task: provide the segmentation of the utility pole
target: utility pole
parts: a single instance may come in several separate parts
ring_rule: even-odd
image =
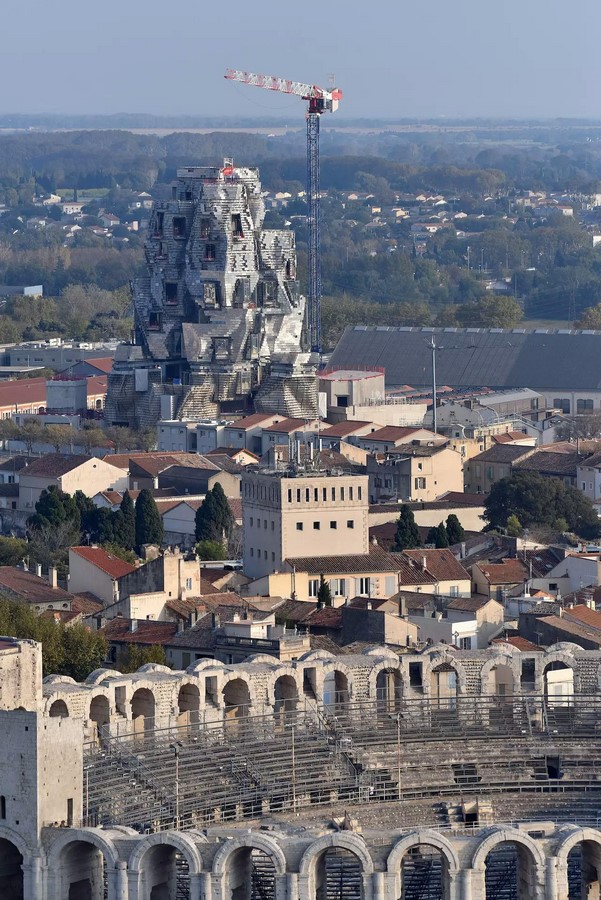
[[[433,411],[433,432],[437,434],[437,396],[436,373],[436,352],[437,348],[434,336],[432,336],[431,344],[432,356],[432,389]]]

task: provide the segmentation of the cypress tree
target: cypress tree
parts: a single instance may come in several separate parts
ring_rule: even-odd
[[[227,538],[230,534],[234,523],[233,516],[225,493],[220,483],[216,482],[212,490],[213,495],[217,512],[218,524],[221,529],[222,534]]]
[[[125,491],[115,522],[114,535],[115,542],[125,549],[132,550],[136,544],[136,520],[134,503],[128,491]]]
[[[413,549],[421,546],[421,541],[418,528],[412,510],[407,506],[403,504],[397,526],[393,550],[399,552],[406,549]]]
[[[221,543],[223,539],[223,535],[220,525],[220,511],[216,500],[213,491],[209,489],[203,502],[196,512],[195,521],[195,534],[197,542],[204,541],[213,541]]]
[[[323,574],[320,577],[320,582],[317,597],[317,602],[323,606],[332,607],[332,596],[330,587]]]
[[[162,520],[156,504],[149,489],[142,489],[137,500],[135,508],[135,539],[136,545],[139,549],[145,544],[155,544],[162,545],[164,528]]]
[[[448,537],[449,545],[453,545],[461,542],[465,540],[465,532],[458,518],[455,514],[451,514],[447,517],[446,524],[446,528]]]

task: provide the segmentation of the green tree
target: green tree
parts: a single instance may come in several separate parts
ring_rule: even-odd
[[[461,542],[465,540],[465,531],[456,514],[451,514],[447,517],[446,524],[446,528],[449,545],[453,545]]]
[[[421,546],[421,541],[417,524],[416,524],[413,512],[409,506],[403,505],[398,519],[393,550],[397,552],[407,549],[413,549]]]
[[[581,329],[601,330],[601,302],[585,309],[579,319],[574,322],[574,328]]]
[[[106,659],[108,647],[105,637],[99,632],[91,631],[82,624],[78,623],[70,627],[64,629],[62,637],[64,652],[64,661],[61,674],[66,674],[78,681],[83,681],[93,671],[101,666]]]
[[[70,425],[49,424],[44,427],[44,441],[54,447],[55,453],[59,453],[63,447],[70,444],[72,437],[72,429]]]
[[[601,525],[593,504],[577,489],[567,485],[559,478],[543,476],[534,472],[522,471],[500,480],[493,485],[485,503],[484,517],[490,528],[506,528],[510,516],[515,516],[523,528],[542,527],[557,529],[560,520],[573,532],[586,539],[595,539],[601,535]]]
[[[321,574],[317,596],[317,601],[321,606],[330,607],[332,606],[332,596],[330,587],[323,574]]]
[[[212,540],[201,540],[196,544],[195,551],[200,560],[210,561],[224,560],[228,557],[224,546],[221,542]]]
[[[0,536],[0,566],[16,566],[24,559],[28,551],[28,545],[26,541],[18,538]]]
[[[135,509],[133,501],[128,491],[125,492],[118,511],[115,518],[114,531],[114,539],[115,543],[128,550],[133,550],[136,543],[136,526]]]
[[[437,548],[444,548],[449,546],[449,540],[446,528],[444,522],[442,522],[437,526],[430,528],[427,537],[426,544],[433,544]]]
[[[16,439],[23,442],[29,455],[33,452],[33,446],[44,442],[45,429],[43,425],[34,418],[27,418],[19,428],[18,434]]]
[[[135,508],[135,535],[136,545],[139,549],[146,544],[155,544],[160,546],[162,544],[164,531],[162,520],[156,504],[149,489],[142,489],[138,497]]]
[[[522,532],[522,527],[520,521],[516,515],[511,515],[507,517],[506,527],[506,531],[508,536],[513,537],[519,537]]]
[[[101,544],[102,548],[115,557],[134,566],[138,560],[138,558],[133,550],[126,549],[116,543],[106,542]]]
[[[37,528],[47,525],[53,526],[69,522],[74,530],[79,531],[81,523],[80,511],[74,497],[62,491],[56,485],[52,485],[48,488],[43,490],[35,506],[36,513],[28,520],[31,526]]]
[[[195,524],[196,541],[212,541],[221,543],[230,536],[234,523],[233,516],[226,496],[221,485],[218,483],[208,491],[203,502],[196,512]]]
[[[136,672],[141,666],[151,663],[162,665],[167,665],[166,655],[163,647],[159,645],[146,646],[135,644],[129,644],[124,648],[119,650],[117,654],[116,668],[123,673],[127,673]]]

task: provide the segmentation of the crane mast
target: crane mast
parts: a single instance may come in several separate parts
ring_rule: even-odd
[[[342,92],[339,88],[323,89],[317,86],[276,77],[244,72],[239,70],[227,69],[224,78],[267,89],[298,96],[309,102],[306,117],[307,141],[307,194],[308,208],[307,212],[308,232],[308,302],[307,325],[311,351],[321,355],[321,289],[320,246],[320,170],[319,150],[320,118],[324,112],[335,112],[342,97]]]

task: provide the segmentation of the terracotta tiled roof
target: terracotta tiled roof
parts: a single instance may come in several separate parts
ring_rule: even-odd
[[[290,622],[301,623],[317,609],[317,603],[290,599],[283,602],[276,607],[274,611],[277,622]]]
[[[520,559],[507,559],[495,564],[480,563],[476,564],[485,577],[489,584],[519,584],[527,581],[529,574],[529,569]]]
[[[545,617],[544,625],[554,627],[557,631],[566,633],[575,637],[579,637],[601,646],[601,631],[596,628],[585,625],[577,621],[568,619],[564,616],[561,617],[553,615]]]
[[[470,464],[483,462],[484,463],[498,463],[505,464],[514,463],[522,457],[532,453],[534,448],[512,444],[497,444],[468,460]]]
[[[510,431],[505,433],[492,436],[492,442],[500,444],[506,444],[528,438],[528,435],[523,432]]]
[[[533,577],[538,578],[543,578],[562,561],[564,555],[549,548],[542,548],[523,551],[525,552],[520,551],[525,563],[530,566],[531,565]]]
[[[601,630],[601,613],[583,604],[568,608],[564,608],[564,617]]]
[[[234,459],[238,454],[245,454],[251,456],[254,460],[259,461],[259,456],[251,451],[245,448],[218,447],[205,453],[205,457],[211,458],[215,456],[227,456]]]
[[[104,373],[109,374],[112,370],[114,361],[112,357],[103,357],[99,358],[86,358],[84,362]]]
[[[473,595],[472,597],[460,598],[456,598],[447,604],[447,609],[468,612],[476,612],[488,603],[491,602],[496,602],[485,596],[478,597]]]
[[[344,437],[354,433],[372,425],[373,423],[365,421],[353,420],[344,420],[324,429],[321,433],[321,437],[326,438],[331,438]],[[375,431],[378,426],[373,426]]]
[[[264,422],[272,418],[274,414],[268,413],[255,413],[238,420],[227,426],[230,429],[247,430],[259,426]]]
[[[90,592],[83,593],[80,593],[74,596],[71,605],[71,609],[85,615],[83,616],[93,615],[102,611],[104,605],[102,601]]]
[[[365,440],[387,442],[395,442],[399,440],[403,440],[415,433],[422,430],[421,427],[384,426],[369,434],[362,437]]]
[[[539,651],[540,647],[522,636],[516,635],[502,638],[492,639],[491,644],[496,645],[506,643],[511,645],[522,652]]]
[[[117,557],[100,547],[82,546],[70,547],[71,551],[105,573],[114,579],[118,579],[136,570],[135,566]]]
[[[170,642],[177,632],[178,624],[173,622],[162,622],[151,620],[137,620],[135,631],[131,630],[132,620],[120,617],[108,621],[103,628],[99,629],[99,633],[103,634],[109,642],[122,644],[137,643],[148,645],[164,645]]]
[[[468,493],[449,491],[438,497],[438,502],[442,501],[447,502],[451,505],[484,506],[487,496],[486,494],[480,493]]]
[[[576,477],[577,467],[585,458],[583,455],[575,453],[554,452],[547,450],[539,450],[530,456],[515,463],[514,469],[519,471],[523,470],[537,472],[541,474]]]
[[[369,554],[354,554],[350,555],[302,557],[286,560],[290,567],[294,566],[297,571],[312,574],[322,574],[326,575],[379,572],[398,572],[403,563],[381,548],[371,544]]]
[[[270,432],[275,432],[290,433],[304,428],[307,424],[306,419],[289,417],[283,419],[279,422],[264,428],[263,431]]]
[[[21,474],[21,478],[28,476],[56,478],[60,477],[72,471],[91,459],[93,457],[85,455],[51,453],[43,456],[33,461],[27,469]]]
[[[403,553],[411,559],[421,564],[424,560],[427,571],[433,575],[438,581],[459,580],[470,580],[470,575],[458,561],[448,547],[440,549],[407,550]]]
[[[12,595],[22,601],[35,604],[40,603],[64,602],[73,600],[73,595],[60,588],[54,588],[44,579],[34,574],[15,567],[3,566],[0,569],[0,593],[4,592]]]
[[[342,629],[342,608],[328,607],[321,607],[312,612],[308,618],[304,620],[304,624],[308,624],[311,627]]]

